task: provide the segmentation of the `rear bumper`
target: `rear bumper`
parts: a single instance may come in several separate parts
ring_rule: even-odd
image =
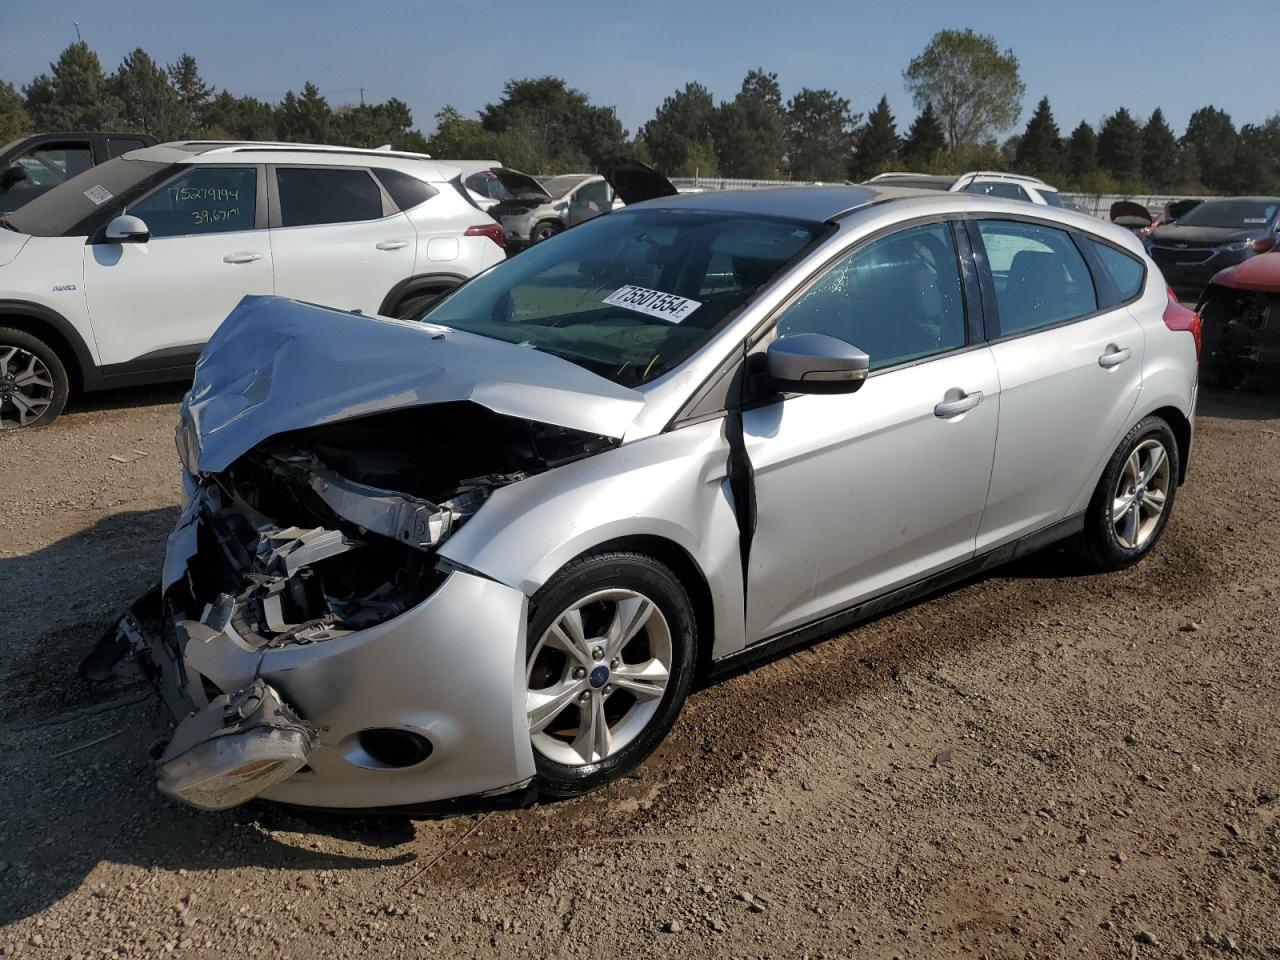
[[[206,609],[203,621],[189,621],[162,610],[162,630],[144,629],[132,639],[139,658],[177,724],[209,712],[210,694],[234,693],[264,682],[292,716],[313,733],[303,767],[260,793],[265,798],[303,806],[349,809],[409,807],[470,796],[519,790],[534,775],[534,762],[525,724],[524,677],[526,598],[521,592],[468,572],[454,571],[424,602],[389,621],[339,638],[275,649],[251,649],[227,626],[219,630],[216,612]],[[387,766],[362,749],[360,734],[369,730],[408,731],[430,743],[430,755],[409,766]],[[191,770],[193,753],[186,753],[183,774],[190,781],[202,772]],[[161,789],[175,772],[161,768]]]

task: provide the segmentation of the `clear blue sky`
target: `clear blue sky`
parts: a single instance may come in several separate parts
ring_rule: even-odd
[[[1191,110],[1210,102],[1228,111],[1237,124],[1260,121],[1280,109],[1276,80],[1280,0],[1159,0],[1077,0],[1065,4],[1036,0],[879,0],[790,0],[643,0],[631,3],[570,3],[559,0],[432,3],[403,0],[228,0],[200,4],[155,0],[0,0],[0,79],[24,85],[75,38],[74,20],[109,72],[130,49],[140,46],[163,63],[188,50],[196,56],[208,83],[272,101],[312,79],[335,106],[358,101],[360,86],[371,101],[397,95],[411,106],[417,125],[429,134],[436,109],[449,103],[469,114],[498,99],[508,78],[556,74],[616,111],[630,132],[649,118],[662,99],[691,79],[707,85],[718,99],[732,97],[747,70],[758,65],[778,73],[785,97],[803,86],[835,88],[863,113],[885,92],[903,129],[915,112],[902,86],[901,71],[937,29],[968,26],[991,35],[1018,55],[1027,92],[1020,129],[1041,95],[1048,94],[1064,134],[1083,118],[1093,123],[1122,104],[1143,118],[1159,105],[1180,135]]]

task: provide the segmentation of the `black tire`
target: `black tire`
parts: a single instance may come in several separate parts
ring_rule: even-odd
[[[530,232],[530,244],[536,244],[552,237],[563,231],[564,227],[560,222],[553,220],[544,220],[536,224]]]
[[[423,292],[404,298],[396,307],[393,315],[399,319],[414,320],[432,303],[447,292],[448,288],[441,288]]]
[[[698,640],[693,609],[684,587],[668,567],[647,555],[627,552],[610,552],[575,559],[554,576],[533,596],[527,638],[526,663],[530,662],[540,638],[562,614],[580,600],[602,590],[619,588],[635,592],[650,600],[662,614],[671,639],[671,663],[666,687],[653,714],[635,736],[616,752],[597,762],[569,765],[546,757],[533,745],[537,774],[534,784],[539,794],[548,798],[564,798],[588,792],[623,776],[642,763],[664,739],[684,705],[694,673]]]
[[[1086,512],[1084,529],[1070,541],[1069,546],[1080,559],[1094,569],[1104,571],[1120,570],[1137,562],[1155,547],[1169,521],[1175,502],[1180,472],[1179,452],[1175,436],[1167,422],[1160,417],[1150,416],[1137,423],[1118,446],[1103,472]],[[1168,481],[1163,509],[1149,535],[1136,546],[1126,546],[1121,540],[1112,516],[1115,494],[1127,462],[1133,452],[1148,441],[1157,441],[1163,446],[1168,465]]]
[[[7,363],[0,364],[0,430],[11,428],[31,429],[47,426],[63,411],[69,394],[70,385],[67,372],[56,352],[40,339],[22,330],[0,327],[0,358],[10,357]],[[30,365],[21,361],[33,357],[44,366],[49,386],[21,385],[17,381]],[[44,405],[37,411],[32,411],[29,402],[32,398]],[[24,409],[20,410],[14,396],[21,396]],[[17,352],[8,357],[15,347]]]

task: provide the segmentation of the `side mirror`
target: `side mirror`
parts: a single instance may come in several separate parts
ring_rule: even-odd
[[[105,230],[105,240],[110,243],[147,243],[150,237],[149,228],[143,220],[135,216],[129,215],[120,215],[110,221]]]
[[[8,190],[20,182],[27,180],[28,176],[26,170],[19,164],[13,164],[5,169],[0,175],[0,189]]]
[[[766,371],[774,386],[782,392],[825,394],[852,393],[859,389],[868,375],[870,360],[868,354],[853,345],[829,335],[816,333],[798,333],[777,338],[766,350]]]

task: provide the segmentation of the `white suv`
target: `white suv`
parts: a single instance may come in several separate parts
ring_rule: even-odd
[[[1042,205],[1074,209],[1073,205],[1061,198],[1058,189],[1035,177],[998,171],[973,171],[958,175],[934,175],[903,172],[883,173],[872,178],[867,183],[877,183],[883,186],[903,186],[992,196],[1029,202]]]
[[[0,427],[44,425],[60,413],[69,392],[188,378],[204,343],[245,295],[278,294],[344,309],[411,317],[442,292],[505,258],[502,229],[471,202],[455,168],[416,154],[291,144],[204,142],[175,142],[133,151],[73,178],[0,220]]]

